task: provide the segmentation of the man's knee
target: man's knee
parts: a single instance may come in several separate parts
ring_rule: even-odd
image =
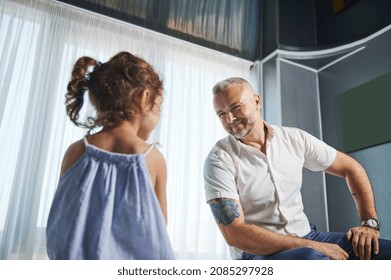
[[[383,260],[391,260],[391,240],[381,239],[379,241],[379,254],[376,255],[372,254],[372,259]]]

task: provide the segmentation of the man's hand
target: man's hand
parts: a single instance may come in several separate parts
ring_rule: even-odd
[[[310,247],[323,254],[327,256],[332,260],[347,260],[349,257],[348,253],[342,249],[339,245],[314,241],[312,241],[312,243]]]
[[[354,227],[349,230],[346,234],[347,239],[352,242],[354,254],[362,260],[367,260],[371,259],[372,251],[375,255],[379,253],[379,245],[378,241],[380,237],[380,231],[372,229],[365,226],[357,226],[359,227]]]

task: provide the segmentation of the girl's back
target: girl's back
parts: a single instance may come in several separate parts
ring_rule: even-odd
[[[173,259],[174,257],[167,234],[163,216],[150,179],[146,158],[151,149],[147,149],[144,153],[132,154],[109,152],[88,143],[88,139],[84,137],[85,152],[61,177],[58,188],[48,220],[47,235],[48,256],[52,259]]]

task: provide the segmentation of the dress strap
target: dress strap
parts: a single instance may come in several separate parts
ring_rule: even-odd
[[[153,148],[159,145],[159,143],[155,142],[156,143],[152,143],[144,153],[144,155],[147,155],[152,149]]]
[[[86,135],[83,139],[83,141],[86,147],[89,145],[88,140],[87,142],[87,137]]]

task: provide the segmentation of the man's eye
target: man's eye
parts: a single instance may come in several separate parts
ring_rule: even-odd
[[[225,113],[221,113],[217,116],[220,118],[224,118],[225,117]]]
[[[232,110],[233,112],[237,111],[242,107],[239,105],[237,105],[233,107]]]

